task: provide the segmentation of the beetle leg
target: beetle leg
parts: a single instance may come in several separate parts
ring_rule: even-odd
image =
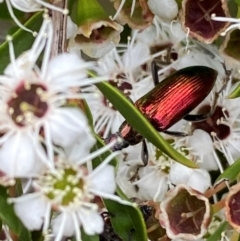
[[[152,61],[151,65],[152,75],[153,80],[155,87],[159,82],[158,73],[158,69],[159,69],[155,61]]]
[[[226,77],[224,79],[223,84],[219,91],[215,92],[212,106],[209,112],[204,114],[190,115],[186,115],[183,119],[188,121],[195,122],[200,122],[205,120],[213,115],[215,111],[217,104],[217,103],[219,96],[226,87],[227,84],[231,78],[230,79],[231,74],[231,70],[227,70],[227,69],[224,63],[222,63],[223,67],[225,71]]]
[[[143,164],[143,166],[146,166],[148,163],[149,156],[148,154],[148,150],[145,139],[143,139],[142,144],[141,157]]]
[[[143,164],[141,165],[137,165],[137,168],[134,174],[133,175],[133,176],[128,180],[132,182],[138,179],[139,179],[138,173],[140,168],[147,166],[149,157],[147,145],[145,139],[143,139],[142,144],[141,157]]]
[[[189,133],[179,132],[164,130],[166,131],[160,131],[168,135],[170,135],[176,137],[185,137],[189,135]]]
[[[171,56],[172,44],[169,44],[162,49],[160,50],[166,50],[166,55],[161,55],[155,58],[154,59],[155,62],[160,65],[165,66],[171,64]],[[158,50],[153,47],[149,49],[153,55],[153,52],[158,52],[159,50],[158,48]]]
[[[211,108],[209,112],[208,113],[200,114],[191,115],[191,114],[186,115],[183,119],[187,121],[196,122],[200,122],[205,120],[213,115],[215,111],[217,105],[217,101],[219,97],[219,95],[223,89],[222,87],[221,90],[217,92],[215,92],[213,103]]]

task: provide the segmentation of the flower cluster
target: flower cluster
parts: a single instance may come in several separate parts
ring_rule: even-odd
[[[95,62],[86,62],[74,54],[64,53],[50,59],[50,53],[52,44],[53,30],[52,20],[45,16],[41,29],[30,50],[15,58],[13,45],[10,37],[8,37],[11,62],[4,71],[4,75],[0,76],[1,88],[1,138],[0,163],[2,175],[1,180],[5,185],[14,184],[13,179],[18,178],[24,178],[29,180],[24,184],[23,195],[8,200],[14,203],[14,210],[29,230],[42,230],[44,235],[54,235],[56,240],[61,240],[63,236],[76,236],[76,240],[81,240],[81,234],[80,227],[83,227],[84,232],[89,235],[103,232],[104,222],[99,213],[100,209],[97,204],[91,201],[96,197],[100,197],[115,200],[121,203],[128,204],[114,194],[116,187],[114,176],[114,166],[107,164],[119,153],[114,153],[107,157],[97,168],[93,169],[91,161],[111,147],[107,146],[90,153],[95,141],[87,119],[82,110],[76,105],[71,105],[71,101],[96,98],[96,94],[91,92],[82,93],[81,89],[94,83],[101,81],[101,78],[89,78],[87,71],[94,66]],[[38,61],[42,51],[41,68],[38,67]],[[48,229],[53,228],[50,234]]]
[[[59,241],[69,240],[83,241],[95,239],[100,241],[121,240],[135,241],[160,240],[208,240],[237,240],[240,227],[238,211],[240,146],[239,71],[239,12],[233,12],[240,7],[238,1],[214,0],[210,1],[192,0],[112,0],[107,3],[96,0],[57,1],[27,0],[0,0],[2,4],[19,29],[0,46],[0,216],[1,226],[0,239],[32,241],[48,240]],[[0,21],[4,10],[0,9]]]

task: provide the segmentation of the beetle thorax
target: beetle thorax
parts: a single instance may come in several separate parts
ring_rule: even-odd
[[[143,140],[143,137],[135,130],[125,121],[121,124],[121,125],[119,129],[119,134],[123,139],[129,143],[129,145],[135,145],[139,143]]]

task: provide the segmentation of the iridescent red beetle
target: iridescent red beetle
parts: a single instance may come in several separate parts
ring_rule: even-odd
[[[214,103],[209,113],[197,115],[190,115],[189,113],[203,101],[214,87],[217,78],[218,72],[211,68],[204,66],[193,66],[181,69],[177,71],[165,79],[158,83],[158,70],[154,61],[152,64],[152,74],[154,82],[158,84],[149,92],[135,102],[135,105],[154,127],[158,131],[177,136],[186,136],[187,134],[179,132],[171,132],[166,130],[182,119],[190,121],[203,121],[214,113],[217,100],[219,94],[224,88],[231,73],[231,72],[227,70],[223,64],[227,76],[226,80],[221,90],[215,93]],[[148,158],[146,144],[143,137],[136,131],[125,121],[119,126],[119,131],[105,139],[105,143],[109,143],[116,139],[118,141],[112,149],[114,151],[120,150],[129,146],[130,145],[135,145],[143,141],[143,147],[142,158],[145,166]]]

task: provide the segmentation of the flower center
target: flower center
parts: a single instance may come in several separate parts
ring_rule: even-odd
[[[48,108],[48,105],[46,101],[46,89],[43,85],[39,84],[35,84],[25,83],[23,82],[16,88],[14,96],[8,101],[8,111],[13,120],[18,126],[22,127],[26,125],[30,124],[34,122],[36,118],[40,118],[44,116]]]
[[[117,88],[126,96],[130,96],[132,88],[132,85],[129,83],[125,81],[127,77],[126,76],[124,73],[121,73],[116,76],[115,80],[109,80],[109,83],[113,86]],[[108,100],[104,97],[103,101],[104,105],[114,110],[116,110]]]
[[[82,201],[87,202],[93,198],[87,191],[87,187],[86,182],[84,178],[86,170],[83,168],[76,170],[69,166],[67,166],[60,170],[57,170],[58,174],[56,175],[51,173],[47,173],[40,181],[39,186],[43,188],[45,195],[57,205],[68,206],[72,204],[78,203]]]
[[[229,126],[225,124],[224,125],[224,120],[226,120],[226,117],[229,117],[229,114],[227,110],[224,110],[223,112],[223,108],[221,106],[217,106],[215,111],[213,115],[204,121],[193,123],[193,128],[196,129],[201,129],[207,132],[211,135],[213,133],[219,138],[217,139],[223,140],[227,138],[230,134],[231,131]],[[198,113],[207,113],[209,112],[211,108],[210,105],[204,105],[199,109]]]

